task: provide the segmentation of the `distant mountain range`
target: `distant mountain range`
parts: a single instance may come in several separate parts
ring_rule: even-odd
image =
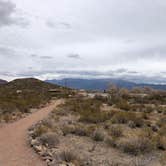
[[[6,84],[8,82],[5,80],[0,79],[0,84]]]
[[[72,88],[78,89],[95,90],[104,90],[108,88],[109,84],[114,84],[119,87],[124,88],[131,89],[135,87],[150,87],[154,89],[162,90],[166,90],[166,85],[158,84],[148,84],[136,83],[119,79],[80,79],[66,78],[68,79],[55,80],[57,79],[51,80],[46,80],[46,82],[47,82],[60,85],[62,86],[66,86]]]

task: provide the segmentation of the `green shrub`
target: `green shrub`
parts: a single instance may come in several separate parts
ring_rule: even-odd
[[[73,126],[64,125],[64,127],[63,125],[61,129],[62,131],[64,136],[68,135],[69,134],[73,134],[75,129],[75,127]]]
[[[70,151],[64,151],[60,153],[59,156],[59,157],[62,162],[71,163],[75,165],[80,166],[82,165],[82,162],[80,158],[74,153]]]
[[[129,111],[131,108],[130,104],[125,100],[120,100],[117,104],[116,102],[116,106],[121,109],[124,110]]]
[[[158,135],[165,136],[166,136],[166,124],[164,125],[160,128],[158,133],[160,134]]]
[[[156,137],[152,140],[155,142],[157,148],[162,150],[166,150],[166,136],[162,136],[159,135],[155,136]]]
[[[100,141],[104,141],[104,135],[102,131],[101,130],[98,130],[94,131],[94,132],[92,136],[92,139],[95,141],[99,142]]]
[[[49,148],[53,148],[59,144],[59,139],[57,135],[57,134],[51,132],[47,132],[49,133],[42,134],[38,139],[41,144],[48,147]]]
[[[80,136],[89,136],[89,132],[86,127],[85,127],[81,125],[77,125],[74,129],[72,133],[73,134]]]
[[[136,128],[136,124],[132,121],[129,121],[128,124],[129,127],[132,128]]]
[[[117,143],[117,147],[123,151],[124,152],[129,154],[134,155],[142,154],[150,152],[154,149],[154,145],[153,141],[145,137],[133,137],[131,138],[125,139],[120,141]]]
[[[33,137],[39,137],[44,134],[48,132],[48,130],[49,130],[47,126],[40,124],[42,125],[40,125],[35,128],[34,135]]]
[[[163,116],[158,120],[157,125],[160,127],[164,126],[166,123],[166,116],[165,115]]]
[[[116,113],[111,120],[113,122],[111,123],[116,123],[125,124],[131,121],[135,124],[136,127],[141,127],[143,125],[143,121],[141,117],[139,117],[136,113],[130,112],[124,112],[120,111]]]
[[[123,131],[121,127],[122,126],[111,126],[109,130],[109,134],[113,137],[117,137],[116,138],[124,136],[123,135]]]
[[[110,137],[105,140],[107,141],[105,141],[108,146],[115,148],[117,145],[117,138],[113,137]]]

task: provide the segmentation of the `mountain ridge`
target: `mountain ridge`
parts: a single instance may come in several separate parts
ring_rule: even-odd
[[[5,80],[1,79],[0,79],[0,85],[3,84],[9,83]]]
[[[120,79],[89,79],[71,78],[67,78],[65,79],[58,80],[56,79],[50,80],[46,80],[46,82],[47,82],[60,85],[63,86],[65,86],[76,89],[94,90],[100,90],[102,91],[108,88],[109,84],[113,84],[121,88],[124,88],[131,89],[135,87],[148,87],[159,90],[166,90],[166,85],[161,84],[157,84],[139,83],[135,83],[133,82]]]

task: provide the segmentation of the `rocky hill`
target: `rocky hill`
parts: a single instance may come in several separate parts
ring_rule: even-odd
[[[8,82],[5,80],[0,79],[0,84],[6,84]]]
[[[0,120],[5,118],[4,117],[4,115],[7,119],[7,121],[8,121],[11,114],[21,114],[29,112],[30,108],[35,108],[42,104],[43,104],[47,102],[51,99],[51,95],[49,92],[50,89],[59,88],[59,86],[44,82],[37,79],[32,78],[29,78],[25,79],[17,79],[13,81],[7,83],[2,86],[0,86]]]

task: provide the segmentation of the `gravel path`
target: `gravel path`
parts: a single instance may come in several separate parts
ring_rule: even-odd
[[[27,139],[27,132],[29,127],[46,117],[57,105],[61,103],[61,102],[62,101],[58,100],[52,102],[45,107],[40,109],[36,112],[30,115],[25,118],[13,123],[4,125],[0,130],[0,166],[46,166],[45,162],[41,160],[37,154],[29,147]]]

